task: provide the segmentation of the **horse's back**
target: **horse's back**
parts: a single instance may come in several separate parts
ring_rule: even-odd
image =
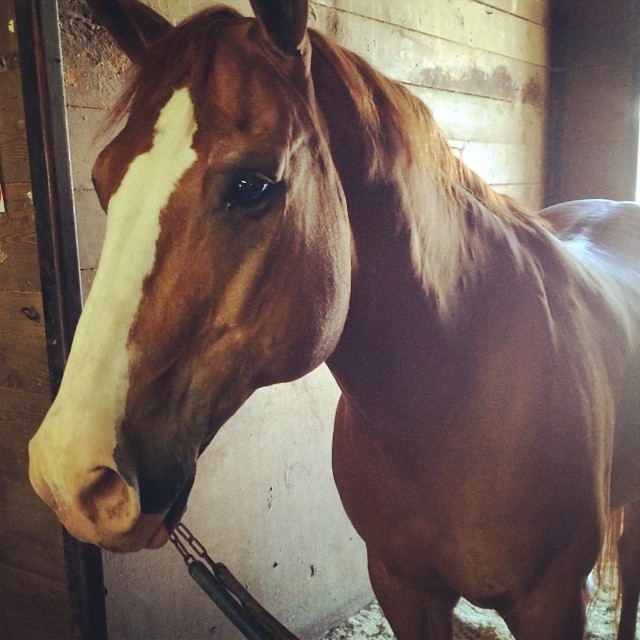
[[[596,256],[607,260],[612,266],[617,262],[622,271],[634,270],[640,275],[640,205],[634,202],[619,202],[608,200],[579,200],[554,205],[541,211],[540,215],[552,225],[556,236],[566,244],[573,248],[579,248]]]
[[[616,507],[640,497],[640,228],[640,206],[632,202],[617,202],[606,200],[584,200],[564,203],[550,207],[540,212],[541,216],[553,226],[554,232],[587,275],[600,285],[602,296],[617,319],[627,338],[623,354],[626,366],[616,405],[616,429],[613,454],[611,495],[612,506]],[[613,332],[615,327],[608,327]]]
[[[555,205],[541,211],[540,215],[551,224],[555,235],[568,250],[578,269],[582,269],[588,277],[601,284],[602,293],[613,309],[625,323],[630,342],[629,347],[640,349],[640,205],[633,202],[618,202],[607,200],[580,200]]]

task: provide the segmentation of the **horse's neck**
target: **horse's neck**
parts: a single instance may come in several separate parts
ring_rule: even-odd
[[[441,422],[464,393],[471,372],[467,371],[471,309],[476,300],[474,287],[485,269],[495,269],[489,244],[500,241],[501,225],[470,191],[487,187],[456,163],[439,131],[434,129],[428,115],[423,114],[400,89],[394,96],[402,103],[395,112],[388,103],[389,96],[374,90],[361,103],[379,109],[379,130],[374,133],[364,120],[353,88],[345,88],[332,67],[321,60],[314,69],[317,99],[326,120],[333,155],[347,198],[355,251],[351,306],[341,341],[328,363],[348,399],[363,413],[402,423],[433,418],[434,423]],[[477,226],[486,224],[490,242]],[[406,126],[403,136],[398,136],[399,126]],[[452,196],[451,189],[461,192]]]
[[[407,198],[399,190],[402,184],[364,185],[356,181],[346,187],[355,251],[350,310],[340,343],[328,363],[346,394],[357,404],[366,405],[378,415],[390,409],[401,422],[424,416],[427,405],[434,418],[447,411],[465,383],[458,373],[463,355],[460,338],[465,329],[458,323],[461,316],[460,301],[453,296],[463,265],[454,257],[464,255],[456,219],[444,221],[439,229],[436,219],[441,211],[429,192],[413,192],[413,198]],[[431,242],[414,223],[413,214],[405,208],[413,200],[424,211],[434,210]],[[433,262],[425,263],[424,256],[430,256]],[[417,383],[422,393],[413,392]],[[454,331],[458,334],[458,340],[451,338]],[[398,404],[392,407],[392,397]]]
[[[464,215],[444,203],[435,180],[421,169],[401,141],[392,139],[393,129],[388,122],[381,122],[380,147],[372,150],[373,140],[362,135],[357,108],[351,95],[341,87],[330,69],[321,69],[315,75],[318,102],[327,122],[333,156],[345,191],[354,241],[355,257],[350,311],[340,344],[328,363],[347,396],[355,403],[379,414],[389,408],[401,422],[423,414],[427,404],[432,412],[445,411],[464,382],[452,374],[461,353],[447,336],[444,324],[451,319],[454,290],[459,280],[460,260],[465,256]],[[411,391],[419,378],[423,394]],[[388,398],[395,398],[400,404],[391,409]]]

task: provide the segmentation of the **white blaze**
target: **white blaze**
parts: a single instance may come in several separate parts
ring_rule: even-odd
[[[77,328],[70,356],[58,395],[34,440],[40,453],[40,470],[59,501],[67,504],[72,494],[74,479],[100,464],[115,469],[113,454],[116,443],[116,427],[123,415],[129,383],[128,376],[131,354],[127,344],[129,333],[142,298],[144,280],[152,271],[156,255],[156,245],[160,232],[160,216],[179,181],[197,157],[192,145],[196,129],[193,106],[188,90],[183,88],[175,91],[159,114],[150,150],[136,157],[131,163],[119,187],[108,204],[107,228],[98,271]]]

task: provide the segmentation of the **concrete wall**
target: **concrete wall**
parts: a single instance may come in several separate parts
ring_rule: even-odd
[[[332,482],[330,467],[331,422],[338,392],[325,367],[294,383],[259,391],[223,429],[204,455],[185,520],[218,560],[225,562],[264,604],[301,636],[310,639],[372,598],[365,571],[364,547],[345,518]],[[431,106],[457,153],[490,183],[535,208],[543,201],[543,164],[547,98],[547,0],[433,0],[429,3],[412,0],[321,0],[312,3],[311,24],[364,56],[390,76],[404,83]],[[90,183],[90,168],[103,140],[96,134],[121,85],[126,65],[105,34],[92,23],[84,4],[78,0],[61,0],[63,43],[83,285],[88,291],[98,259],[105,224]],[[239,637],[191,582],[175,550],[170,548],[131,556],[104,555],[110,635],[114,639]],[[209,3],[205,0],[149,0],[149,4],[174,21]],[[227,2],[248,14],[248,1]]]

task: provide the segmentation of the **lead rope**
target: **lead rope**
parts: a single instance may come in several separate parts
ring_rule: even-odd
[[[248,640],[300,640],[293,634],[253,598],[249,592],[245,589],[224,564],[216,562],[210,557],[205,547],[181,521],[169,539],[181,555],[193,579],[224,614]]]

